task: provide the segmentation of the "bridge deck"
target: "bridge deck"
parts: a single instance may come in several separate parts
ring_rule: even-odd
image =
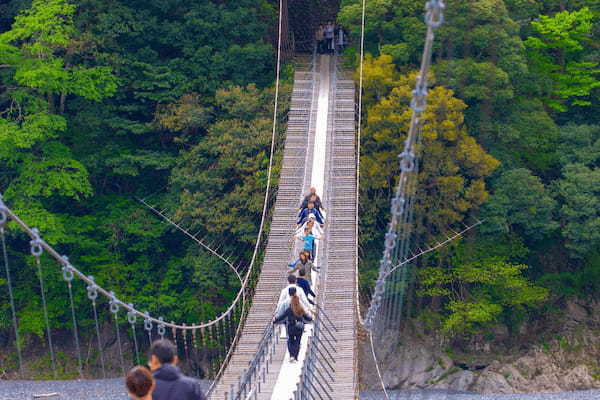
[[[250,309],[238,344],[211,398],[220,400],[225,399],[231,385],[237,384],[239,378],[247,368],[256,351],[265,327],[272,319],[280,291],[286,286],[287,264],[290,260],[293,243],[291,239],[296,227],[296,221],[299,202],[305,192],[307,179],[310,179],[311,141],[310,116],[313,99],[313,87],[317,78],[309,71],[310,65],[307,61],[298,63],[290,106],[284,152],[276,200],[263,264]],[[268,398],[270,392],[268,388],[273,386],[287,350],[284,339],[277,344],[267,381],[262,386],[261,398]]]
[[[355,379],[356,342],[355,287],[355,251],[356,247],[355,224],[356,200],[355,110],[353,80],[335,79],[335,66],[332,61],[330,72],[330,88],[327,135],[327,152],[325,162],[325,189],[322,196],[328,212],[327,233],[322,247],[328,271],[318,288],[321,305],[332,318],[338,330],[335,359],[335,374],[330,395],[335,399],[351,399],[356,397],[357,383]],[[289,114],[286,139],[278,192],[263,266],[249,313],[240,340],[228,365],[211,398],[223,400],[231,385],[236,384],[256,352],[264,328],[271,321],[280,290],[285,286],[286,264],[290,258],[293,244],[290,239],[294,230],[298,204],[311,179],[314,151],[316,110],[315,106],[320,79],[318,75],[311,72],[309,62],[297,66]],[[278,343],[258,399],[270,399],[286,353],[285,338]]]
[[[327,244],[327,256],[328,271],[321,287],[323,293],[322,306],[336,327],[335,375],[330,394],[333,399],[353,399],[358,395],[356,377],[356,360],[357,352],[355,279],[356,241],[356,144],[355,121],[355,87],[353,81],[346,79],[338,72],[332,82],[332,90],[333,94],[330,107],[330,126],[328,164],[329,176],[327,180],[328,225]]]

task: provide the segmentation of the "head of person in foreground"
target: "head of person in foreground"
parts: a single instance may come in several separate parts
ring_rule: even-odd
[[[154,379],[151,373],[146,367],[140,366],[136,366],[129,371],[126,376],[126,385],[129,396],[132,400],[152,400],[152,395],[155,385]]]

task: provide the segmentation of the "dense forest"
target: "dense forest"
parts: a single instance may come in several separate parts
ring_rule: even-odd
[[[445,22],[437,34],[428,105],[422,124],[423,139],[414,238],[415,245],[426,248],[479,219],[484,223],[464,238],[418,261],[416,294],[421,296],[420,317],[450,337],[463,337],[487,332],[488,327],[501,323],[515,334],[525,322],[559,316],[566,300],[576,298],[588,302],[596,297],[600,288],[600,79],[600,3],[596,1],[458,0],[447,3]],[[366,111],[362,149],[361,181],[363,285],[368,285],[376,275],[389,209],[389,200],[399,172],[397,154],[403,143],[410,119],[410,99],[424,39],[423,8],[419,2],[394,0],[369,2],[367,9],[364,107]],[[361,1],[345,0],[337,19],[356,36],[360,33]],[[348,63],[356,63],[357,53],[351,49],[346,54]]]
[[[275,60],[272,38],[277,16],[277,5],[267,1],[126,1],[14,0],[0,4],[0,191],[9,205],[31,226],[39,228],[45,240],[69,256],[71,262],[101,285],[116,291],[123,299],[168,320],[205,322],[227,307],[237,292],[240,283],[228,267],[148,210],[136,199],[145,199],[240,265],[251,256],[262,209],[270,146]],[[38,283],[27,239],[9,226],[9,250],[21,336],[29,345],[44,344],[45,329]],[[71,326],[66,288],[58,265],[46,255],[42,259],[51,325],[57,336]],[[84,331],[94,324],[84,285],[74,285],[76,308]],[[0,316],[3,346],[12,344],[10,311],[3,274]],[[6,355],[4,366],[15,365],[15,353]],[[284,92],[281,118],[286,110]]]
[[[275,64],[274,39],[278,4],[272,1],[90,0],[11,0],[0,4],[0,189],[7,203],[86,274],[143,308],[172,320],[205,321],[224,309],[237,291],[238,283],[222,264],[147,210],[138,197],[160,206],[192,232],[242,261],[251,253],[262,208],[269,148]],[[589,300],[600,291],[600,23],[600,2],[593,0],[454,0],[447,5],[445,22],[436,39],[428,107],[422,123],[423,139],[414,242],[423,247],[478,219],[484,224],[440,251],[419,260],[416,286],[423,318],[450,337],[480,333],[500,322],[515,333],[524,322],[553,317],[570,298]],[[391,196],[399,170],[397,158],[410,118],[409,102],[422,50],[425,29],[422,3],[408,0],[369,0],[367,15],[361,182],[361,283],[366,293],[376,277]],[[26,237],[9,228],[19,322],[26,341],[39,344],[45,333],[37,283]],[[52,325],[58,331],[70,327],[70,317],[59,267],[43,258]],[[337,20],[356,43],[360,34],[361,0],[342,0]],[[10,345],[10,307],[3,294],[0,298],[1,345]],[[76,287],[79,317],[84,327],[92,325],[84,287]],[[358,70],[357,46],[350,46],[343,55],[346,66]],[[293,67],[290,62],[284,72],[284,89],[289,89]]]

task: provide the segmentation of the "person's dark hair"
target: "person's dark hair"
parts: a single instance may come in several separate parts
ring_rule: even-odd
[[[299,255],[300,262],[302,263],[306,263],[308,260],[308,254],[304,252],[301,252]]]
[[[161,364],[168,364],[173,363],[175,357],[177,352],[176,347],[170,340],[166,339],[160,339],[153,342],[150,349],[150,354],[156,356]]]
[[[290,274],[287,279],[290,284],[295,284],[296,282],[296,276]]]
[[[144,367],[140,366],[136,366],[129,371],[126,376],[126,386],[128,391],[136,397],[141,398],[147,396],[152,388],[154,380],[152,375],[148,369]]]
[[[300,268],[299,272],[299,276],[303,277],[304,276],[306,275],[306,272],[305,268]]]
[[[295,295],[297,290],[296,287],[290,287],[288,290],[288,294],[291,296],[294,296]]]

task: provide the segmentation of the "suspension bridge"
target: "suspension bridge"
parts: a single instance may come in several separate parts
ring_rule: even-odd
[[[66,286],[66,296],[70,309],[73,348],[78,360],[79,376],[85,377],[81,338],[76,317],[73,286],[83,284],[91,304],[98,355],[96,366],[104,378],[116,369],[125,372],[131,361],[144,359],[143,351],[155,338],[169,338],[176,342],[184,359],[198,359],[204,376],[211,380],[209,395],[211,399],[358,399],[358,331],[367,332],[372,346],[386,330],[397,328],[402,315],[407,267],[417,255],[409,253],[410,230],[418,166],[419,118],[426,106],[427,80],[435,29],[442,24],[444,4],[438,0],[427,2],[426,23],[428,27],[421,69],[411,105],[413,117],[404,148],[400,155],[401,176],[391,206],[391,219],[385,239],[385,247],[373,296],[363,321],[358,298],[358,200],[362,81],[362,67],[365,6],[363,1],[363,33],[360,43],[360,74],[358,92],[350,71],[343,68],[337,55],[306,55],[294,58],[296,67],[282,162],[275,203],[271,203],[273,188],[271,183],[277,119],[279,79],[282,60],[294,41],[285,35],[287,21],[286,8],[280,0],[276,95],[268,177],[261,221],[252,257],[244,268],[237,268],[224,257],[146,200],[141,201],[227,265],[240,282],[239,292],[229,308],[214,320],[205,322],[171,322],[142,310],[120,298],[118,288],[102,287],[45,241],[41,232],[29,226],[0,198],[0,234],[19,366],[23,365],[18,316],[13,297],[13,286],[5,232],[7,227],[21,228],[30,238],[30,250],[36,264],[49,354],[54,372],[57,367],[56,352],[45,297],[45,279],[41,266],[44,253],[54,259]],[[309,187],[316,187],[327,212],[325,232],[317,247],[316,262],[320,269],[314,282],[316,294],[316,318],[304,335],[298,363],[289,363],[285,343],[272,323],[278,296],[285,283],[287,263],[297,255],[293,237],[298,206]],[[100,323],[102,311],[110,313],[118,349],[118,358],[105,355]]]

